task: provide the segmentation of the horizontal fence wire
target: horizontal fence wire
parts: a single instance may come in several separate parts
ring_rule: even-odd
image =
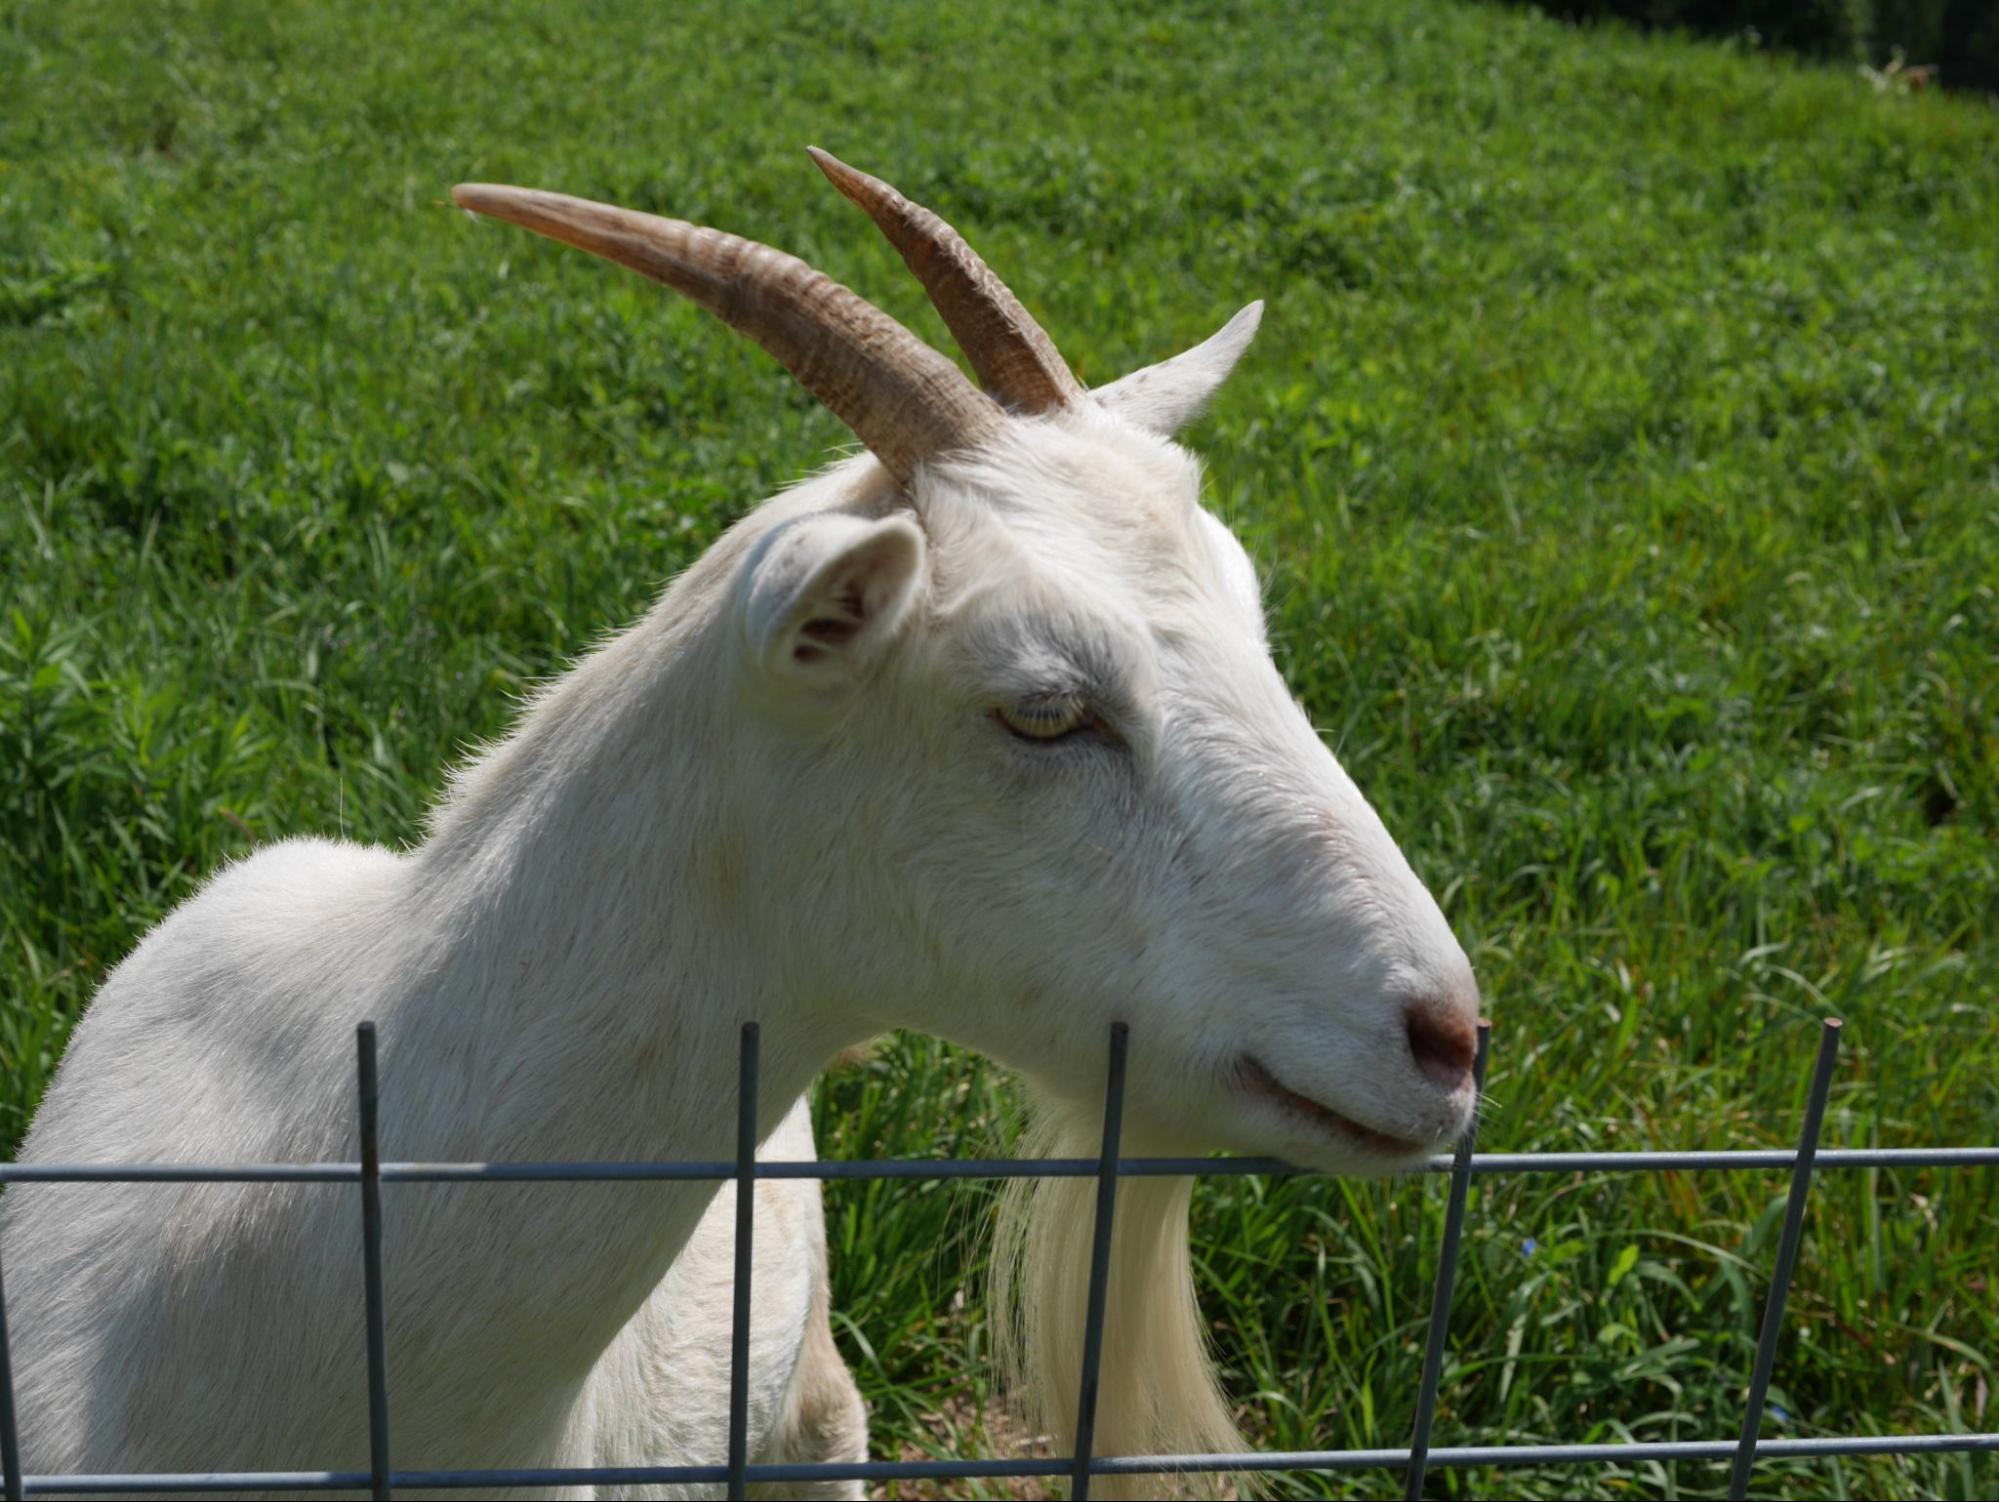
[[[728,1181],[738,1176],[733,1160],[669,1162],[564,1162],[440,1163],[383,1161],[379,1166],[382,1183]],[[1697,1151],[1637,1150],[1473,1154],[1467,1166],[1470,1175],[1642,1172],[1792,1170],[1800,1155],[1793,1149]],[[995,1179],[1096,1177],[1099,1159],[1012,1159],[757,1160],[756,1179],[842,1181]],[[0,1183],[359,1183],[363,1174],[359,1163],[229,1165],[127,1164],[0,1164]],[[1881,1149],[1820,1149],[1814,1161],[1815,1170],[1999,1167],[1999,1146],[1985,1147]],[[1118,1177],[1326,1177],[1326,1172],[1268,1158],[1119,1157]],[[1436,1156],[1406,1171],[1449,1176],[1455,1169],[1454,1156]]]
[[[1819,1148],[1818,1141],[1837,1052],[1839,1022],[1824,1024],[1797,1149],[1476,1153],[1472,1125],[1451,1154],[1433,1156],[1412,1171],[1451,1175],[1414,1435],[1408,1448],[1111,1456],[1092,1454],[1117,1180],[1161,1176],[1300,1176],[1319,1172],[1267,1158],[1121,1157],[1119,1151],[1128,1028],[1113,1025],[1101,1154],[1097,1158],[801,1161],[757,1161],[758,1033],[754,1022],[743,1028],[735,1161],[445,1163],[380,1160],[374,1025],[356,1030],[361,1161],[264,1164],[0,1164],[0,1183],[353,1183],[362,1189],[370,1428],[370,1470],[24,1475],[9,1355],[4,1279],[0,1279],[0,1476],[6,1496],[283,1493],[524,1490],[623,1485],[724,1485],[734,1498],[751,1486],[835,1481],[948,1480],[1067,1477],[1074,1497],[1086,1497],[1091,1477],[1231,1472],[1400,1470],[1409,1497],[1419,1495],[1427,1469],[1543,1465],[1625,1466],[1642,1463],[1731,1462],[1730,1495],[1745,1496],[1753,1462],[1864,1455],[1999,1453],[1999,1433],[1764,1438],[1759,1433],[1791,1276],[1801,1246],[1809,1185],[1818,1170],[1999,1167],[1999,1147]],[[737,1193],[728,1449],[725,1464],[399,1471],[390,1467],[380,1192],[381,1183],[563,1182],[734,1182]],[[754,1185],[758,1180],[916,1181],[1092,1177],[1098,1185],[1076,1443],[1069,1456],[767,1464],[749,1460],[747,1392]],[[1448,1316],[1470,1179],[1482,1175],[1789,1170],[1792,1181],[1739,1436],[1735,1439],[1432,1446],[1429,1439],[1448,1336]],[[1489,1034],[1481,1023],[1474,1075],[1482,1091]]]
[[[281,1491],[302,1493],[367,1489],[371,1479],[368,1470],[210,1473],[96,1474],[26,1477],[29,1496],[116,1492],[135,1495],[199,1492]],[[1732,1461],[1739,1442],[1726,1440],[1434,1447],[1427,1454],[1431,1469]],[[1091,1476],[1152,1475],[1285,1471],[1339,1473],[1367,1470],[1406,1470],[1414,1453],[1407,1447],[1332,1451],[1265,1451],[1093,1458]],[[709,1465],[393,1471],[388,1478],[396,1491],[465,1491],[585,1485],[713,1484],[727,1481],[727,1466]],[[747,1484],[779,1485],[832,1480],[954,1480],[1065,1477],[1074,1471],[1070,1457],[1018,1459],[749,1464],[744,1470]],[[1961,1435],[1884,1435],[1762,1439],[1755,1448],[1758,1461],[1804,1460],[1869,1455],[1927,1455],[1999,1452],[1999,1432]]]

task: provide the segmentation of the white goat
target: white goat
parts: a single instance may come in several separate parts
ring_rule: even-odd
[[[869,451],[762,505],[688,571],[641,621],[573,667],[457,777],[421,846],[404,853],[301,838],[222,870],[115,969],[79,1026],[21,1155],[28,1162],[328,1160],[354,1154],[351,1037],[361,1018],[381,1025],[384,1151],[421,1160],[728,1158],[739,1024],[762,1022],[766,1154],[811,1156],[805,1092],[836,1051],[897,1026],[953,1039],[1018,1069],[1045,1105],[1049,1148],[1092,1154],[1109,1023],[1132,1023],[1127,1152],[1244,1150],[1359,1174],[1406,1167],[1468,1120],[1476,985],[1437,907],[1285,688],[1268,654],[1254,573],[1240,546],[1200,505],[1198,463],[1167,438],[1214,391],[1251,340],[1260,304],[1194,350],[1089,394],[1018,302],[947,225],[878,181],[815,152],[819,166],[878,222],[925,284],[991,395],[886,315],[794,258],[713,230],[542,192],[466,185],[456,201],[618,260],[686,294],[762,345],[849,425]],[[31,1472],[361,1467],[367,1454],[358,1205],[350,1189],[291,1186],[14,1186],[0,1208],[24,1452]],[[717,1462],[723,1455],[731,1191],[658,1184],[390,1186],[385,1196],[390,1397],[398,1468]],[[1123,1185],[1098,1435],[1100,1454],[1234,1444],[1205,1361],[1187,1262],[1185,1181]],[[751,1454],[758,1459],[859,1459],[865,1415],[831,1341],[817,1185],[758,1186]],[[1003,1292],[1025,1349],[1016,1366],[1060,1445],[1074,1408],[1088,1184],[1051,1180],[1015,1201]]]

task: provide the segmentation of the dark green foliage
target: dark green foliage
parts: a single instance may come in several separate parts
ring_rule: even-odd
[[[1916,66],[1936,66],[1943,86],[1990,91],[1999,90],[1999,0],[1550,0],[1538,7],[1568,21],[1623,20],[1654,28],[1675,28],[1839,60],[1886,64],[1897,58]]]
[[[1999,1081],[1999,116],[1976,98],[1879,92],[1838,66],[1441,0],[1359,0],[1329,16],[1274,7],[502,6],[378,9],[0,4],[0,1140],[14,1142],[91,988],[151,923],[250,842],[310,832],[410,842],[449,762],[505,725],[518,691],[629,619],[733,518],[846,437],[761,355],[632,276],[444,206],[454,179],[519,180],[708,220],[803,253],[943,341],[901,266],[802,156],[817,140],[957,220],[1097,383],[1200,338],[1253,295],[1271,299],[1264,336],[1193,442],[1210,456],[1210,493],[1265,565],[1279,661],[1444,904],[1477,964],[1498,1023],[1489,1147],[1782,1145],[1796,1127],[1817,1016],[1849,1019],[1828,1140],[1893,1145],[1994,1139]],[[1438,1442],[1732,1435],[1784,1182],[1780,1176],[1483,1181],[1475,1191]],[[1410,1416],[1441,1186],[1437,1184],[1212,1184],[1196,1202],[1204,1296],[1251,1433],[1267,1445],[1400,1444]],[[1817,1195],[1776,1380],[1786,1433],[1993,1428],[1999,1183],[1990,1172],[1828,1176]],[[871,1185],[831,1194],[841,1332],[874,1406],[876,1448],[970,1445],[984,1333],[970,1279],[986,1204],[976,1188]],[[1003,1136],[1003,1082],[956,1052],[901,1038],[821,1092],[823,1140],[833,1154],[965,1152]],[[1999,1487],[1991,1457],[1767,1466],[1758,1495],[1978,1496]],[[1436,1495],[1719,1495],[1722,1470],[1437,1476]],[[1359,1475],[1298,1490],[1379,1496],[1395,1478]]]

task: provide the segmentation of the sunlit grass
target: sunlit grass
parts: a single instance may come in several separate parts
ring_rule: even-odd
[[[0,6],[0,1139],[16,1140],[80,1007],[137,936],[230,855],[295,831],[408,843],[453,756],[503,725],[520,690],[632,615],[732,519],[846,436],[759,355],[637,280],[448,211],[442,193],[462,177],[533,182],[717,223],[802,252],[944,343],[914,284],[802,157],[813,140],[884,173],[961,224],[1096,382],[1194,341],[1254,295],[1271,299],[1258,348],[1193,440],[1209,457],[1211,498],[1264,564],[1279,661],[1444,904],[1477,964],[1497,1023],[1487,1147],[1783,1146],[1796,1129],[1818,1016],[1849,1023],[1826,1138],[1837,1145],[1990,1142],[1999,1132],[1999,666],[1999,117],[1975,100],[1877,95],[1848,73],[1480,7],[1370,0],[1312,20],[1272,8],[424,8],[402,15],[240,7]],[[1759,1175],[1482,1180],[1475,1186],[1438,1442],[1724,1437],[1733,1434],[1784,1182]],[[1397,1445],[1407,1437],[1442,1186],[1216,1181],[1196,1201],[1205,1304],[1250,1432],[1274,1446]],[[1773,1398],[1785,1434],[1991,1427],[1999,1199],[1991,1172],[1829,1173],[1818,1186]],[[978,1443],[984,1337],[975,1276],[989,1201],[977,1186],[874,1184],[830,1191],[840,1336],[870,1398],[878,1454]],[[821,1092],[821,1133],[832,1154],[969,1153],[1007,1141],[1005,1084],[990,1067],[918,1039],[895,1039]],[[1764,1494],[1979,1497],[1999,1485],[1989,1456],[1767,1466]],[[1693,1466],[1434,1477],[1435,1495],[1719,1495],[1724,1472]],[[1394,1477],[1283,1481],[1303,1494],[1378,1495]]]

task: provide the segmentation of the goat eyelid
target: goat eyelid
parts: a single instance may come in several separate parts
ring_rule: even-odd
[[[1014,738],[1038,746],[1051,746],[1088,736],[1119,747],[1125,743],[1105,718],[1081,695],[1063,694],[999,705],[990,712],[990,717]]]

